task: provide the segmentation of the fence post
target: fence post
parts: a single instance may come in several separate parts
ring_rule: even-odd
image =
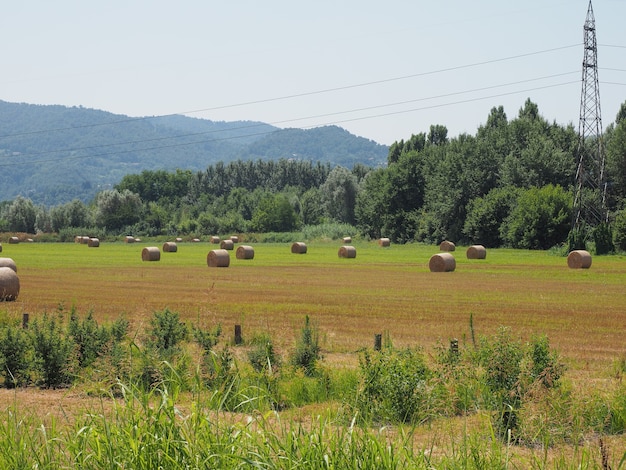
[[[234,341],[236,345],[238,345],[242,343],[242,332],[241,325],[236,324],[234,328]]]
[[[458,355],[459,352],[458,347],[458,339],[455,338],[450,341],[450,350],[451,354],[456,355],[454,356]]]
[[[28,328],[29,318],[29,313],[23,313],[22,323],[22,327],[23,329],[27,329]]]

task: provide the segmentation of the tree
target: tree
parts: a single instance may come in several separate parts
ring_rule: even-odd
[[[358,185],[356,177],[347,168],[336,166],[329,174],[325,182],[320,188],[325,209],[330,217],[339,222],[355,225],[355,208],[358,191]]]
[[[268,195],[260,201],[259,205],[252,218],[251,225],[253,230],[260,232],[286,232],[294,230],[297,226],[297,217],[294,208],[290,203],[286,195],[280,193],[273,195]]]
[[[534,249],[547,249],[565,241],[570,229],[571,220],[572,194],[559,186],[548,185],[542,188],[531,188],[521,193],[514,208],[509,216],[503,229],[503,237],[506,243],[515,248]]]
[[[9,230],[16,232],[35,233],[36,211],[35,206],[31,200],[18,195],[13,202],[8,208],[7,215],[7,219],[9,226]]]
[[[120,191],[114,189],[100,192],[96,197],[96,220],[98,225],[105,227],[110,230],[119,230],[126,226],[131,225],[139,221],[142,207],[142,202],[138,195],[127,189]]]
[[[500,247],[503,243],[501,232],[502,223],[509,215],[516,202],[519,191],[517,188],[509,186],[502,188],[495,188],[486,195],[482,197],[475,198],[470,201],[467,208],[467,215],[463,229],[463,233],[471,243],[479,243],[489,247]]]

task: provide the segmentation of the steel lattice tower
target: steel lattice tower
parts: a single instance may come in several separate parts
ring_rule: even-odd
[[[584,57],[582,65],[582,87],[579,126],[579,138],[577,154],[578,163],[577,167],[572,229],[579,230],[585,227],[594,227],[608,220],[608,213],[606,207],[606,186],[604,170],[605,164],[599,89],[597,51],[596,28],[592,5],[590,0],[584,27]]]

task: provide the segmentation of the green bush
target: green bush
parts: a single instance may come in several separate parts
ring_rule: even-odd
[[[77,365],[77,356],[74,342],[68,337],[59,320],[45,314],[41,317],[32,322],[29,330],[34,352],[34,368],[39,372],[41,385],[48,388],[55,388],[71,384],[75,377],[75,372]]]
[[[430,419],[441,411],[445,391],[437,381],[432,380],[432,374],[426,365],[423,355],[420,351],[409,349],[399,350],[385,349],[379,352],[372,353],[365,351],[360,359],[360,383],[356,400],[356,407],[359,413],[364,419],[376,422],[395,422],[416,424]]]
[[[150,328],[148,335],[147,345],[152,348],[166,355],[176,352],[176,349],[180,343],[188,338],[188,330],[186,324],[179,319],[179,314],[166,308],[161,311],[155,311],[150,322]]]
[[[248,360],[255,371],[260,372],[266,371],[269,372],[275,371],[281,366],[281,359],[274,349],[272,341],[269,336],[264,336],[255,340],[251,348],[248,352]]]
[[[32,353],[32,349],[27,332],[19,327],[10,325],[0,330],[0,366],[3,371],[4,381],[5,387],[12,388],[28,384],[29,380],[29,371]]]
[[[296,367],[304,370],[305,375],[310,376],[314,375],[316,370],[316,365],[320,357],[319,335],[317,329],[311,324],[308,314],[305,319],[305,324],[301,331],[301,335],[296,344],[296,348],[291,357],[291,364]]]

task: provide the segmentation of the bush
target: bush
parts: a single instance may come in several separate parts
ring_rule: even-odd
[[[29,375],[30,357],[32,353],[31,346],[27,332],[19,327],[9,326],[0,331],[0,365],[3,371],[5,388],[13,388],[27,384],[29,381]]]
[[[74,372],[77,364],[77,356],[74,343],[65,333],[58,321],[45,314],[40,318],[32,322],[29,330],[34,352],[34,364],[36,369],[40,374],[41,385],[48,388],[54,388],[71,384],[75,376]]]
[[[277,370],[280,366],[281,360],[279,355],[275,352],[271,338],[264,336],[255,341],[248,353],[248,360],[255,371],[260,372],[266,371],[271,373],[273,371]]]
[[[428,368],[420,351],[408,349],[401,350],[385,349],[383,351],[372,354],[366,351],[360,359],[360,383],[356,403],[356,407],[360,415],[366,419],[376,422],[382,422],[386,421],[417,424],[428,420],[440,411],[440,404],[445,390],[432,380],[432,374]]]
[[[188,329],[184,322],[179,321],[179,314],[166,308],[162,311],[155,311],[149,325],[151,326],[147,343],[149,347],[153,348],[164,354],[174,353],[180,342],[185,341],[188,337]]]
[[[301,332],[301,336],[296,344],[296,348],[291,358],[291,364],[304,370],[305,375],[310,376],[314,375],[316,370],[316,364],[320,357],[319,335],[317,329],[311,325],[308,314],[305,319],[305,325]]]

